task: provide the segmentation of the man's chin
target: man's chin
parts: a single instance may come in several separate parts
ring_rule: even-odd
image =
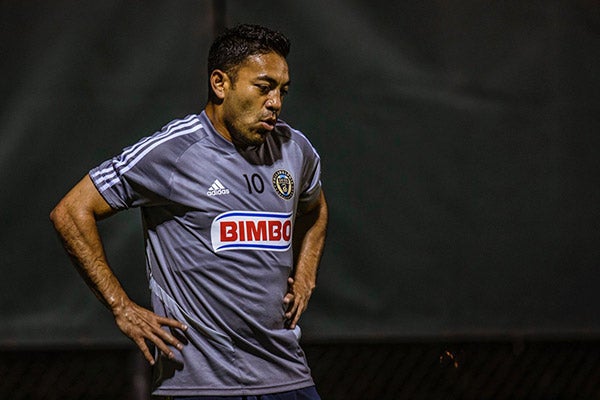
[[[252,140],[252,144],[256,146],[259,146],[265,143],[266,139],[266,133],[264,136],[260,136]]]
[[[268,135],[270,131],[258,131],[250,134],[244,135],[240,135],[235,138],[235,142],[239,145],[241,145],[245,147],[250,146],[260,146],[265,142]]]

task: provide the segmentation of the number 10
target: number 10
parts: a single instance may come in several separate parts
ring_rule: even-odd
[[[248,175],[244,174],[243,175],[246,181],[249,193],[252,194],[254,189],[255,192],[260,193],[258,194],[263,193],[264,189],[264,183],[262,177],[258,174],[254,173],[249,179]]]

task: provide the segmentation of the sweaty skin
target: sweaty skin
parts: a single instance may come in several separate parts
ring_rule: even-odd
[[[286,317],[290,330],[295,328],[302,314],[306,310],[311,295],[316,285],[317,272],[324,246],[328,216],[327,204],[322,190],[319,199],[306,210],[299,210],[294,229],[293,243],[295,258],[294,278],[289,278],[289,292],[284,298],[284,303],[287,307]]]
[[[162,317],[134,303],[127,295],[108,264],[97,226],[97,221],[115,214],[110,206],[99,193],[90,178],[86,176],[63,198],[50,214],[50,218],[76,268],[88,285],[104,305],[112,311],[116,323],[120,330],[138,346],[150,364],[155,362],[145,341],[153,342],[161,352],[170,358],[176,357],[168,345],[181,349],[183,344],[172,335],[162,328],[164,326],[185,331],[188,326],[178,321]]]
[[[277,53],[271,52],[266,54],[259,54],[248,57],[244,63],[236,69],[235,79],[224,71],[214,70],[210,77],[210,83],[217,100],[213,102],[209,102],[206,108],[206,113],[217,131],[225,138],[238,146],[243,147],[262,144],[265,139],[265,134],[273,129],[282,108],[283,100],[289,88],[290,82],[287,61]]]

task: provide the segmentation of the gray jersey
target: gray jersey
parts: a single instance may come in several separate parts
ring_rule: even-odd
[[[292,231],[298,204],[314,202],[320,194],[320,160],[315,150],[302,134],[280,121],[263,145],[242,153],[215,131],[204,112],[173,122],[89,172],[99,192],[114,209],[141,207],[145,232],[147,267],[154,312],[182,321],[189,326],[186,336],[187,344],[176,362],[160,357],[155,368],[156,395],[246,395],[287,391],[313,385],[304,355],[299,345],[299,329],[285,329],[283,299],[287,291],[287,280],[292,268]]]

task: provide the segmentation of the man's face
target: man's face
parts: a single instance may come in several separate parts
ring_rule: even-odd
[[[290,82],[287,61],[275,52],[260,54],[248,57],[238,69],[236,78],[227,85],[223,100],[223,121],[234,143],[241,145],[261,145],[265,140],[266,134],[274,129],[277,118],[281,111],[283,99],[288,90]]]

